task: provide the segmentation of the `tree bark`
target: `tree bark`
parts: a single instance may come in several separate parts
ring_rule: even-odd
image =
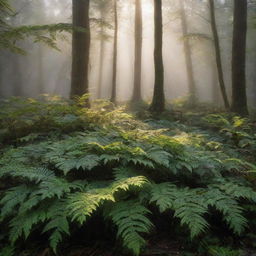
[[[189,95],[189,105],[193,106],[195,105],[197,100],[196,93],[196,88],[193,69],[192,55],[190,43],[188,39],[186,37],[188,33],[188,28],[186,15],[184,5],[184,0],[180,0],[181,18],[182,31],[183,35],[185,61],[186,63],[186,68],[188,81]]]
[[[137,102],[142,100],[141,89],[141,83],[142,55],[142,32],[143,28],[142,19],[142,11],[141,0],[135,0],[135,53],[134,74],[134,85],[133,92],[132,101]]]
[[[72,47],[72,63],[71,86],[71,97],[76,96],[81,96],[89,92],[88,77],[89,58],[90,46],[90,29],[89,14],[89,10],[90,0],[73,0],[73,26],[76,27],[82,28],[86,31],[73,30]]]
[[[153,99],[150,107],[150,111],[152,112],[156,112],[160,113],[164,111],[165,107],[164,83],[164,70],[162,52],[163,31],[162,20],[162,0],[154,0],[154,13],[155,33],[154,37],[155,45],[154,55],[155,73],[155,79],[154,90]]]
[[[230,106],[226,90],[224,79],[222,64],[221,57],[221,53],[220,46],[219,37],[217,29],[215,13],[215,7],[214,0],[209,0],[210,12],[210,18],[212,31],[213,35],[215,51],[216,58],[216,62],[218,74],[219,84],[223,99],[224,103],[226,109],[230,109]]]
[[[115,104],[116,103],[117,85],[117,52],[118,34],[118,23],[117,6],[117,0],[114,0],[114,36],[113,53],[113,66],[112,83],[111,101],[111,102]]]
[[[246,92],[246,47],[247,25],[247,0],[234,0],[234,15],[233,36],[232,59],[232,111],[237,113],[241,115],[248,115],[247,99]]]

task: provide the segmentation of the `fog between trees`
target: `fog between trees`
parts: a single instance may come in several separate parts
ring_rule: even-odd
[[[186,97],[191,91],[192,85],[192,96],[203,102],[213,102],[217,105],[224,105],[218,83],[218,74],[215,59],[215,51],[210,21],[210,13],[209,2],[205,0],[162,0],[163,28],[163,47],[164,85],[165,97],[167,102],[179,97]],[[1,96],[36,96],[43,93],[52,94],[58,94],[66,97],[70,95],[72,52],[72,39],[70,33],[64,33],[58,40],[57,44],[59,51],[52,49],[41,44],[35,44],[30,39],[17,43],[26,51],[26,55],[20,55],[6,51],[1,51]],[[91,0],[89,13],[91,38],[90,42],[89,77],[89,92],[92,98],[110,99],[113,76],[113,49],[115,21],[115,16],[113,2],[109,0]],[[135,41],[134,37],[135,29],[135,1],[131,0],[123,1],[117,1],[117,19],[118,25],[116,63],[116,101],[120,102],[129,100],[133,97],[134,75]],[[37,24],[72,23],[72,0],[42,0],[38,1],[20,0],[14,0],[10,2],[17,12],[9,18],[9,22],[15,26]],[[151,101],[153,93],[154,82],[154,5],[152,0],[141,0],[142,14],[142,48],[141,71],[141,93],[144,100]],[[217,0],[215,4],[215,13],[220,45],[221,60],[223,69],[225,87],[230,101],[232,93],[231,78],[232,39],[233,27],[233,1]],[[251,107],[255,106],[256,91],[255,86],[255,57],[256,51],[254,42],[255,36],[255,12],[254,3],[249,1],[247,39],[246,77],[248,101]]]

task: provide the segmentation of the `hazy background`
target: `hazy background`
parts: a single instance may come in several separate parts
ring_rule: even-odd
[[[28,40],[20,44],[27,51],[27,55],[18,55],[5,51],[1,52],[0,61],[1,69],[0,74],[1,96],[36,96],[43,93],[52,94],[59,94],[68,97],[70,88],[71,56],[71,36],[66,34],[57,41],[60,52],[40,44],[36,44]],[[194,35],[190,40],[192,51],[193,67],[198,94],[201,101],[212,101],[213,95],[220,99],[218,102],[222,103],[219,93],[216,89],[217,77],[214,52],[212,43],[207,2],[203,0],[185,0],[189,33]],[[187,79],[183,46],[183,41],[179,8],[179,0],[163,0],[164,29],[163,50],[165,73],[165,88],[167,101],[179,97],[186,96],[188,91]],[[118,66],[117,80],[118,90],[118,101],[129,100],[132,94],[133,83],[134,49],[134,0],[119,0]],[[12,0],[11,2],[17,13],[9,22],[14,25],[65,23],[71,23],[72,7],[71,0]],[[150,100],[153,94],[154,72],[153,52],[154,48],[154,33],[153,0],[142,0],[143,20],[143,45],[142,80],[143,96],[145,100]],[[218,0],[216,11],[219,33],[220,37],[224,71],[227,89],[230,95],[231,81],[231,51],[232,29],[232,1]],[[255,8],[249,8],[248,33],[247,83],[249,104],[255,108],[256,102],[256,74],[255,70],[256,64],[256,35],[254,17],[256,13]],[[92,20],[100,18],[98,10],[91,5],[92,33],[90,67],[90,93],[94,99],[98,85],[100,54],[99,48],[100,42],[98,24]],[[105,48],[103,72],[103,80],[102,97],[108,99],[110,96],[110,90],[112,78],[112,58],[113,30],[108,25],[105,32],[108,36],[105,42]],[[111,9],[105,14],[105,21],[111,25],[113,21],[113,14]]]

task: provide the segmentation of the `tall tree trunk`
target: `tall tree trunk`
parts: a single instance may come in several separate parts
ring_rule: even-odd
[[[154,13],[155,33],[154,37],[155,45],[154,55],[155,71],[155,78],[154,91],[152,103],[150,107],[150,111],[155,112],[163,112],[165,108],[164,84],[164,70],[162,52],[163,31],[162,22],[162,0],[154,0]]]
[[[72,46],[72,63],[71,86],[71,96],[81,96],[89,92],[88,77],[89,58],[90,46],[90,31],[89,14],[89,10],[90,0],[73,0],[73,26],[82,28],[86,31],[79,31],[77,30],[73,31]]]
[[[248,115],[247,99],[246,92],[246,47],[247,25],[247,0],[234,0],[234,14],[233,37],[232,60],[232,111],[242,115]]]
[[[105,25],[101,24],[100,37],[100,45],[99,68],[98,85],[97,98],[99,98],[99,100],[102,96],[102,87],[103,69],[104,59],[105,51],[105,47],[104,30],[104,26]],[[100,12],[102,23],[104,20],[104,9],[101,9]]]
[[[180,0],[181,18],[182,31],[184,39],[184,50],[186,65],[187,74],[189,91],[190,96],[189,97],[189,103],[192,107],[193,106],[195,105],[197,100],[196,93],[196,88],[193,69],[192,55],[190,43],[188,39],[186,37],[188,33],[188,28],[187,21],[184,4],[184,0]]]
[[[113,53],[113,69],[112,84],[111,101],[112,103],[116,103],[117,85],[117,52],[118,34],[118,22],[117,5],[117,0],[114,0],[114,36]]]
[[[218,82],[218,77],[217,73],[216,62],[213,60],[211,63],[211,81],[212,97],[212,101],[215,106],[220,106],[222,101],[220,93],[220,89],[219,91],[217,86]]]
[[[137,102],[142,100],[141,89],[141,83],[142,55],[142,25],[143,27],[142,20],[142,11],[141,0],[135,0],[135,54],[134,73],[134,84],[132,100],[133,101]]]
[[[219,37],[217,29],[215,13],[215,7],[214,0],[209,0],[210,12],[210,17],[211,25],[213,36],[215,49],[216,61],[217,68],[218,74],[219,84],[223,99],[226,110],[227,109],[231,108],[230,107],[225,85],[223,71],[221,57],[221,53],[220,46]]]

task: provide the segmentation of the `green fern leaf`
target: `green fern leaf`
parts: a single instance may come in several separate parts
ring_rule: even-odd
[[[1,214],[0,212],[1,219],[2,219],[11,214],[14,213],[15,206],[22,205],[28,196],[33,190],[34,189],[25,185],[21,185],[8,190],[9,191],[5,192],[5,196],[1,199],[0,204],[0,205],[4,205],[1,208]]]
[[[43,233],[54,230],[53,231],[49,238],[50,242],[50,246],[56,254],[58,244],[62,241],[62,237],[64,233],[65,234],[70,235],[69,228],[69,224],[67,218],[67,213],[65,209],[66,202],[64,201],[61,202],[55,201],[49,209],[47,214],[50,221],[47,223],[42,232]]]
[[[170,162],[171,157],[172,159],[172,155],[169,153],[163,150],[155,148],[156,149],[152,149],[148,152],[147,153],[148,157],[156,163],[163,166],[167,168],[169,168]]]
[[[207,193],[204,195],[207,200],[208,205],[210,205],[214,207],[218,210],[223,213],[223,218],[227,223],[229,226],[235,233],[240,235],[244,230],[247,225],[247,221],[243,215],[243,208],[238,205],[238,203],[229,196],[226,195],[219,190],[217,189],[212,189]]]
[[[143,206],[136,201],[127,201],[125,202],[115,203],[112,209],[107,213],[107,217],[110,217],[114,223],[118,228],[117,236],[121,238],[123,243],[123,246],[130,250],[136,256],[140,255],[141,249],[145,246],[146,242],[140,234],[143,233],[149,233],[153,226],[150,220],[145,216],[152,213]]]
[[[11,220],[10,225],[10,229],[9,238],[12,244],[14,244],[18,238],[20,238],[24,233],[25,238],[27,238],[31,232],[33,226],[37,224],[37,223],[44,222],[47,218],[47,214],[45,210],[41,209],[37,209],[26,213],[17,215],[16,217]]]

